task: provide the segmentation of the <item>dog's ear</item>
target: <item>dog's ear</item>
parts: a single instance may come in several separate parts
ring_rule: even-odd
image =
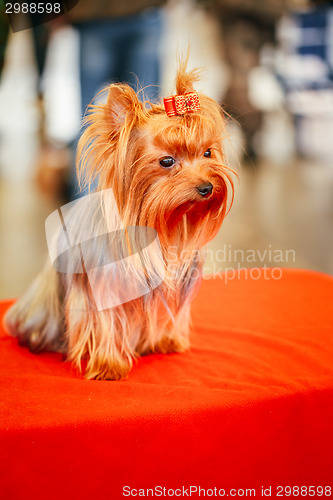
[[[147,114],[143,105],[139,100],[134,90],[126,84],[114,84],[103,90],[108,92],[106,103],[89,106],[84,121],[85,128],[78,143],[77,152],[77,175],[80,188],[92,186],[95,179],[99,178],[99,185],[112,187],[112,182],[118,185],[122,185],[119,176],[127,159],[128,146],[134,129],[145,121]]]
[[[110,85],[105,110],[107,122],[111,130],[116,133],[120,131],[124,126],[131,128],[135,125],[136,122],[141,120],[144,114],[144,109],[135,92],[130,86],[121,84],[116,84],[114,85]]]

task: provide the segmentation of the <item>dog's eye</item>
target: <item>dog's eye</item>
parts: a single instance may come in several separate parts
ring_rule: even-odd
[[[211,156],[211,149],[209,148],[205,151],[204,156],[210,158]]]
[[[159,160],[159,164],[164,168],[169,168],[173,166],[175,162],[175,159],[170,156],[165,156]]]

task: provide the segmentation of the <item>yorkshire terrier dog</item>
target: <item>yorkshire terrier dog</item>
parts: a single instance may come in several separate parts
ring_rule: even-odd
[[[77,173],[80,186],[88,187],[98,182],[97,192],[91,197],[98,195],[97,203],[88,204],[78,201],[78,208],[63,215],[68,231],[64,231],[71,242],[88,241],[89,245],[75,245],[77,253],[64,251],[61,258],[50,260],[28,290],[7,313],[5,321],[8,331],[34,352],[50,350],[63,352],[80,370],[84,370],[86,378],[119,380],[127,375],[137,357],[151,353],[183,352],[189,347],[190,303],[200,283],[204,259],[204,247],[217,233],[233,199],[232,171],[226,166],[222,143],[226,134],[226,122],[224,112],[214,100],[193,90],[193,83],[198,80],[198,70],[187,71],[185,63],[180,65],[176,77],[176,95],[164,99],[164,104],[141,103],[133,89],[126,84],[113,84],[108,87],[106,104],[91,105],[85,118],[86,126],[78,145]],[[55,231],[53,243],[60,254],[64,244],[61,232]],[[149,284],[138,293],[135,282]],[[110,199],[117,205],[116,215]],[[101,235],[88,239],[88,235]]]

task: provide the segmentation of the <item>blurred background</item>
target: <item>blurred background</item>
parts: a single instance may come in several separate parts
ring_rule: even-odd
[[[205,272],[220,272],[228,268],[275,266],[304,268],[333,274],[333,2],[298,0],[191,0],[147,1],[81,0],[67,15],[33,29],[12,33],[1,2],[0,25],[0,299],[15,297],[23,292],[40,269],[47,254],[44,227],[46,217],[59,206],[75,196],[76,190],[73,174],[75,144],[80,132],[80,120],[85,108],[102,85],[111,81],[127,81],[134,86],[156,85],[145,90],[147,97],[152,100],[172,93],[178,51],[185,54],[189,43],[191,48],[189,67],[204,67],[203,78],[197,87],[221,103],[230,115],[226,148],[229,165],[238,172],[234,204],[219,234],[209,248]]]

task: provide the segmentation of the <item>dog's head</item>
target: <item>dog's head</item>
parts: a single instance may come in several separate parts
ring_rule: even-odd
[[[150,104],[149,108],[140,102],[135,92],[127,85],[109,85],[106,105],[90,106],[90,112],[86,118],[87,126],[80,140],[78,150],[78,175],[81,185],[90,185],[98,176],[98,190],[113,188],[123,225],[146,225],[156,229],[162,244],[178,244],[191,242],[198,249],[215,236],[226,214],[228,205],[233,198],[233,184],[230,170],[226,167],[222,145],[225,134],[225,118],[220,106],[213,100],[202,94],[198,94],[199,108],[180,115],[169,116],[162,104]],[[193,84],[198,78],[198,71],[187,72],[184,65],[179,68],[176,79],[176,94],[182,96],[193,91]]]

